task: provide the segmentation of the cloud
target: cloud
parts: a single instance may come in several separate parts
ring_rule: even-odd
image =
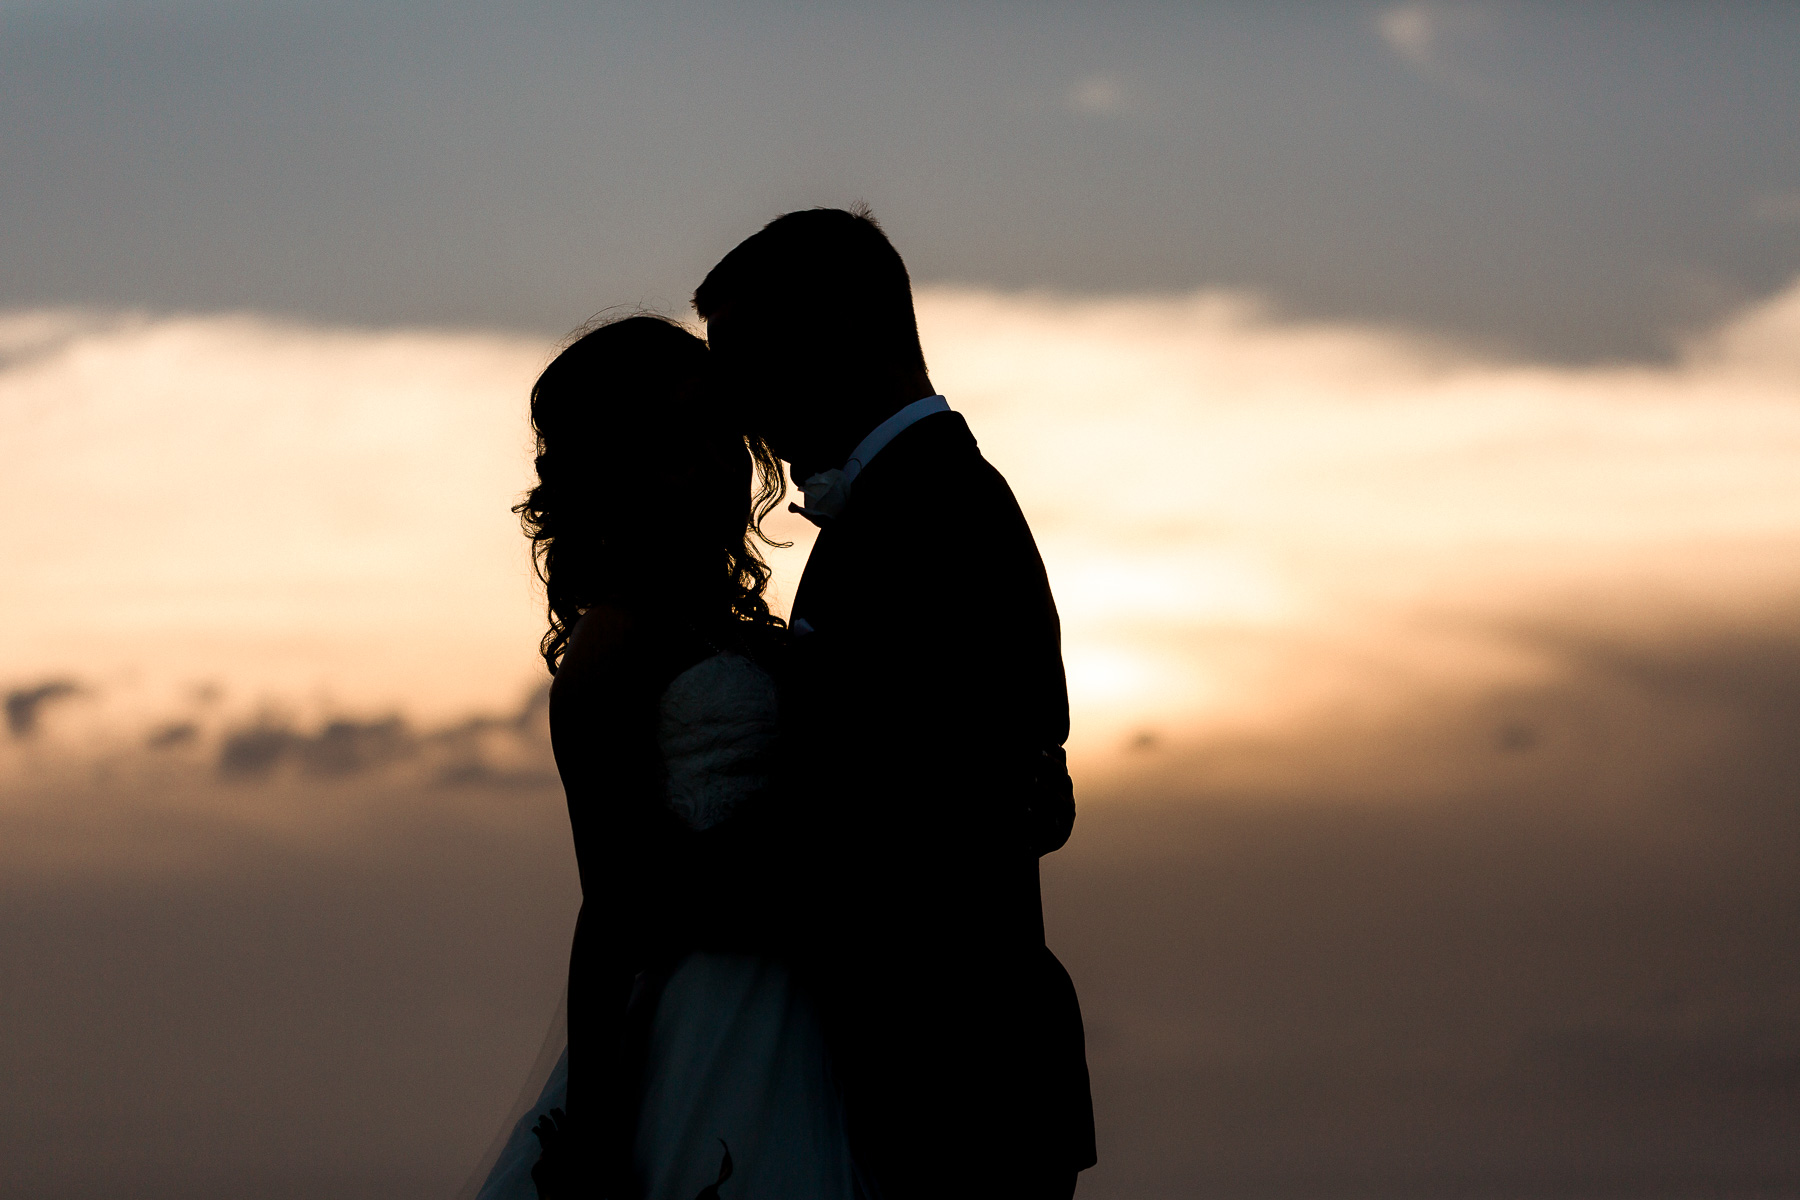
[[[49,705],[80,694],[81,688],[71,680],[57,679],[27,687],[11,689],[3,700],[8,731],[14,739],[28,738],[36,732],[41,712]]]
[[[225,727],[217,738],[216,771],[222,779],[265,780],[290,769],[302,777],[331,779],[375,777],[394,782],[427,781],[436,785],[541,786],[556,780],[548,736],[548,686],[536,688],[517,711],[508,715],[479,714],[423,732],[399,713],[367,719],[341,714],[327,716],[308,731],[277,715],[263,714],[249,722]],[[198,742],[202,735],[195,724],[169,723],[151,739],[152,748]],[[168,743],[169,731],[184,730],[178,742]]]
[[[231,732],[220,747],[219,770],[232,777],[266,777],[285,760],[295,760],[308,775],[341,776],[362,773],[411,755],[416,749],[410,730],[401,718],[394,716],[368,722],[341,717],[330,721],[309,737],[282,725],[267,723]]]
[[[1285,719],[1304,709],[1531,677],[1542,665],[1503,631],[1522,619],[1576,612],[1599,624],[1638,625],[1693,611],[1755,616],[1799,587],[1792,554],[1800,535],[1800,408],[1791,403],[1800,368],[1791,348],[1800,325],[1800,288],[1789,290],[1693,339],[1678,363],[1576,369],[1504,360],[1386,329],[1283,321],[1242,295],[1100,300],[935,291],[920,313],[935,379],[969,415],[986,453],[1008,474],[1038,534],[1060,602],[1085,746],[1114,745],[1143,728],[1189,731]]]
[[[1800,223],[1800,188],[1762,193],[1754,197],[1747,206],[1750,217],[1757,222],[1775,225]]]
[[[1088,114],[1113,114],[1123,111],[1127,105],[1125,92],[1120,82],[1110,76],[1094,75],[1083,78],[1071,87],[1066,96],[1066,102],[1073,111]]]
[[[1486,11],[1474,5],[1408,2],[1383,7],[1375,16],[1375,27],[1380,37],[1396,55],[1422,77],[1448,86],[1476,100],[1500,98],[1503,90],[1471,70],[1457,51],[1472,42],[1490,24]]]
[[[1518,622],[1575,613],[1598,626],[1645,627],[1695,613],[1753,622],[1796,587],[1800,459],[1800,287],[1790,288],[1691,336],[1673,362],[1577,368],[1506,359],[1390,328],[1287,320],[1250,296],[1232,293],[1100,298],[921,287],[918,305],[933,374],[1013,484],[1040,539],[1064,616],[1079,754],[1097,763],[1148,730],[1165,744],[1288,720],[1318,707],[1404,703],[1435,688],[1478,689],[1542,674],[1542,656],[1509,635]],[[486,334],[325,329],[240,316],[164,318],[28,312],[0,321],[0,344],[32,348],[0,371],[0,556],[11,565],[3,596],[12,636],[0,656],[0,682],[25,690],[80,668],[96,694],[40,724],[36,754],[62,739],[140,744],[155,724],[188,720],[195,680],[215,681],[241,724],[272,702],[313,731],[345,713],[440,728],[543,676],[533,653],[541,620],[523,540],[508,509],[530,478],[523,395],[549,344]],[[775,529],[797,545],[775,555],[778,597],[791,596],[813,530],[783,514]],[[955,536],[953,509],[924,509],[921,536]],[[944,603],[954,581],[924,580],[920,605]]]
[[[1434,46],[1440,32],[1441,12],[1436,6],[1422,3],[1404,3],[1383,9],[1377,16],[1377,28],[1388,45],[1404,58],[1416,65],[1427,66],[1432,63]]]
[[[325,329],[242,316],[152,318],[132,315],[29,311],[0,318],[0,346],[12,349],[0,376],[0,557],[25,567],[9,574],[2,602],[19,637],[0,662],[0,679],[26,680],[65,672],[75,663],[118,704],[135,689],[152,707],[197,679],[216,679],[242,694],[314,698],[370,710],[400,704],[436,719],[469,709],[530,677],[537,620],[527,555],[510,507],[530,476],[523,396],[551,349],[544,342],[486,334]]]

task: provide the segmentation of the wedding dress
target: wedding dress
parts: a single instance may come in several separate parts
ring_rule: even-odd
[[[751,955],[695,952],[680,960],[664,983],[651,1020],[633,1157],[642,1200],[694,1200],[707,1188],[721,1200],[856,1200],[861,1195],[849,1153],[843,1117],[815,1009],[783,964]],[[658,737],[667,777],[666,802],[688,827],[699,832],[716,825],[765,790],[776,731],[777,702],[774,681],[743,655],[722,651],[700,662],[672,680],[661,699]],[[563,1105],[567,1081],[566,1049],[495,1153],[474,1200],[536,1200],[529,1172],[539,1153],[531,1129],[540,1115]]]

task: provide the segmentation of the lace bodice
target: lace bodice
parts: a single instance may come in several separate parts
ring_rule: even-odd
[[[746,656],[723,651],[692,666],[670,682],[661,699],[658,743],[665,766],[667,803],[689,828],[699,831],[717,825],[767,786],[770,759],[775,743],[778,708],[776,686],[770,675]]]

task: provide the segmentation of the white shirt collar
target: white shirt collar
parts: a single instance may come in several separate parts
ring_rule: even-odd
[[[877,454],[904,430],[924,418],[938,413],[951,411],[946,399],[938,394],[914,401],[889,417],[862,439],[842,468],[823,471],[797,483],[806,500],[805,506],[790,503],[789,510],[821,526],[841,515],[848,502],[851,483]]]
[[[886,419],[859,442],[842,468],[844,483],[849,484],[875,456],[901,432],[925,417],[950,410],[947,400],[941,395],[932,395],[913,402]]]

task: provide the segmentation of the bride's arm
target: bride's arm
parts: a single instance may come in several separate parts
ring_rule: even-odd
[[[567,800],[584,895],[588,898],[615,890],[641,856],[642,846],[632,846],[651,830],[642,827],[660,812],[661,775],[655,737],[658,673],[645,637],[630,614],[612,606],[595,606],[576,623],[550,693],[550,719],[553,749]]]
[[[571,1132],[592,1152],[579,1156],[598,1168],[620,1132],[624,1116],[617,1108],[623,1018],[634,976],[655,948],[654,894],[659,860],[666,856],[667,826],[661,803],[661,770],[655,742],[658,671],[645,639],[628,614],[614,608],[595,608],[578,622],[552,688],[550,714],[553,747],[566,794],[583,890],[582,910],[571,955],[569,1009]]]

